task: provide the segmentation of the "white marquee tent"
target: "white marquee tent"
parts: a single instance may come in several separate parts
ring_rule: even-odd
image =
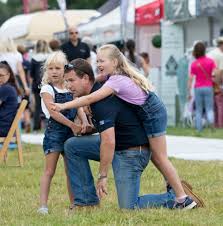
[[[104,15],[100,16],[94,20],[86,24],[80,25],[78,28],[80,32],[82,37],[87,36],[91,37],[95,45],[96,44],[102,44],[115,41],[119,41],[119,40],[123,39],[121,29],[121,13],[120,6],[119,6],[108,13]],[[155,0],[128,0],[127,18],[127,23],[125,28],[126,36],[126,37],[135,39],[134,38],[134,26],[135,8],[136,8],[154,1]]]
[[[94,20],[86,24],[81,25],[77,28],[80,32],[82,37],[87,36],[91,37],[95,45],[96,44],[101,44],[120,40],[122,39],[121,28],[121,19],[120,6],[119,6],[108,13],[104,15],[100,16]],[[128,37],[129,37],[133,38],[134,34],[134,25],[133,27],[134,22],[133,17],[134,19],[134,8],[131,7],[133,6],[129,6],[129,9],[127,15],[127,21],[126,32],[128,33]]]
[[[49,11],[34,12],[36,13],[18,15],[11,18],[4,22],[0,28],[0,36],[4,38],[22,39],[34,41],[34,40],[41,39],[49,40],[53,38],[53,33],[60,32],[65,30],[65,26],[63,18],[60,10],[47,10]],[[94,10],[67,10],[65,15],[70,26],[76,26],[81,23],[88,22],[91,17],[100,15],[100,13]]]

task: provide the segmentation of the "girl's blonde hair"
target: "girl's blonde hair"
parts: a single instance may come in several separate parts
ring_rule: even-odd
[[[113,60],[117,60],[117,67],[115,72],[114,73],[125,75],[132,79],[135,83],[137,85],[142,89],[147,92],[153,90],[153,86],[152,85],[137,69],[133,66],[131,64],[128,60],[115,45],[111,44],[106,44],[99,48],[98,51],[106,51],[106,52],[108,55],[109,59]]]
[[[63,66],[67,64],[67,59],[65,54],[61,51],[56,51],[49,54],[49,55],[46,60],[42,67],[42,69],[43,75],[41,84],[42,86],[50,83],[48,76],[47,69],[49,66],[50,65],[59,65],[57,64],[63,65]]]

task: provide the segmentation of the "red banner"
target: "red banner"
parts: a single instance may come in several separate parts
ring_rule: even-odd
[[[45,10],[48,8],[48,0],[23,0],[23,10],[25,14],[29,13],[34,11]]]
[[[160,19],[162,19],[164,15],[164,0],[157,0],[153,2],[142,6],[138,8],[136,8],[135,17],[135,21],[136,25],[147,25],[156,24],[160,22]]]

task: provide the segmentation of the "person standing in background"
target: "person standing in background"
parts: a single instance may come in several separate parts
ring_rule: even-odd
[[[94,74],[97,75],[97,56],[95,52],[93,51],[93,47],[94,48],[92,39],[89,37],[84,37],[82,40],[82,42],[86,43],[88,46],[90,50],[90,63],[92,67]]]
[[[50,51],[48,45],[46,41],[42,40],[38,40],[36,44],[34,54],[32,55],[31,64],[31,70],[30,75],[31,73],[31,78],[33,79],[32,84],[32,91],[34,95],[35,103],[33,122],[33,130],[36,131],[40,130],[41,128],[41,104],[40,91],[40,87],[42,76],[41,68],[43,64],[48,56]]]
[[[139,70],[142,66],[142,61],[140,57],[140,56],[135,53],[135,41],[130,39],[126,42],[127,53],[126,54],[127,59],[130,60]]]
[[[144,76],[147,78],[149,76],[150,66],[150,61],[149,54],[145,52],[143,52],[140,54],[141,58],[141,64]]]
[[[89,64],[90,62],[90,50],[87,44],[82,42],[79,37],[78,34],[78,29],[77,31],[76,27],[70,27],[68,31],[69,33],[69,41],[65,43],[61,46],[61,50],[65,53],[69,62],[75,59],[80,58],[88,60]]]
[[[30,72],[30,66],[31,66],[28,54],[28,52],[25,46],[21,45],[19,45],[17,46],[17,50],[22,56],[22,63],[23,69],[25,73],[26,81],[28,85],[29,88],[31,83]],[[30,95],[26,95],[22,98],[25,99],[29,102],[28,103],[24,112],[23,125],[23,129],[24,127],[25,132],[29,133],[31,130],[31,118],[30,101]]]
[[[10,66],[14,74],[17,84],[19,87],[22,93],[23,94],[27,96],[30,94],[30,90],[26,81],[25,73],[22,65],[23,59],[22,60],[22,55],[18,52],[16,47],[12,39],[4,39],[0,40],[0,61],[6,61]]]
[[[213,126],[214,122],[214,104],[213,87],[212,76],[216,67],[215,62],[210,58],[205,55],[206,48],[203,42],[197,42],[194,47],[193,54],[195,58],[195,61],[191,64],[190,75],[188,82],[188,93],[192,92],[191,91],[193,81],[195,78],[195,109],[196,121],[195,125],[198,132],[201,132],[203,127],[202,122],[203,110],[205,110],[206,117],[208,122],[210,126]],[[191,98],[190,94],[188,98]]]
[[[18,105],[18,92],[16,84],[14,75],[9,65],[5,60],[4,62],[0,62],[0,137],[6,137],[16,114],[17,109]]]
[[[215,111],[215,127],[222,128],[223,128],[223,87],[222,87],[218,84],[215,83],[214,86],[214,93]],[[223,37],[219,37],[217,40],[217,47],[211,51],[207,54],[210,58],[214,60],[215,63],[217,68],[216,72],[223,74]]]
[[[49,46],[52,51],[56,51],[60,50],[61,43],[60,40],[55,39],[51,39],[53,40],[49,41]]]

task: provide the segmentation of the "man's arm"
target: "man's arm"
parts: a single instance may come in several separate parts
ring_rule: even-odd
[[[100,153],[100,161],[99,174],[103,176],[107,176],[109,167],[112,162],[114,154],[115,146],[115,136],[114,127],[113,127],[104,131],[100,134],[101,138]]]
[[[112,162],[114,154],[115,146],[115,134],[114,127],[112,127],[107,129],[100,134],[101,138],[100,153],[100,159],[99,176],[97,184],[97,193],[99,197],[100,198],[104,197],[107,193],[107,176],[109,167]]]

